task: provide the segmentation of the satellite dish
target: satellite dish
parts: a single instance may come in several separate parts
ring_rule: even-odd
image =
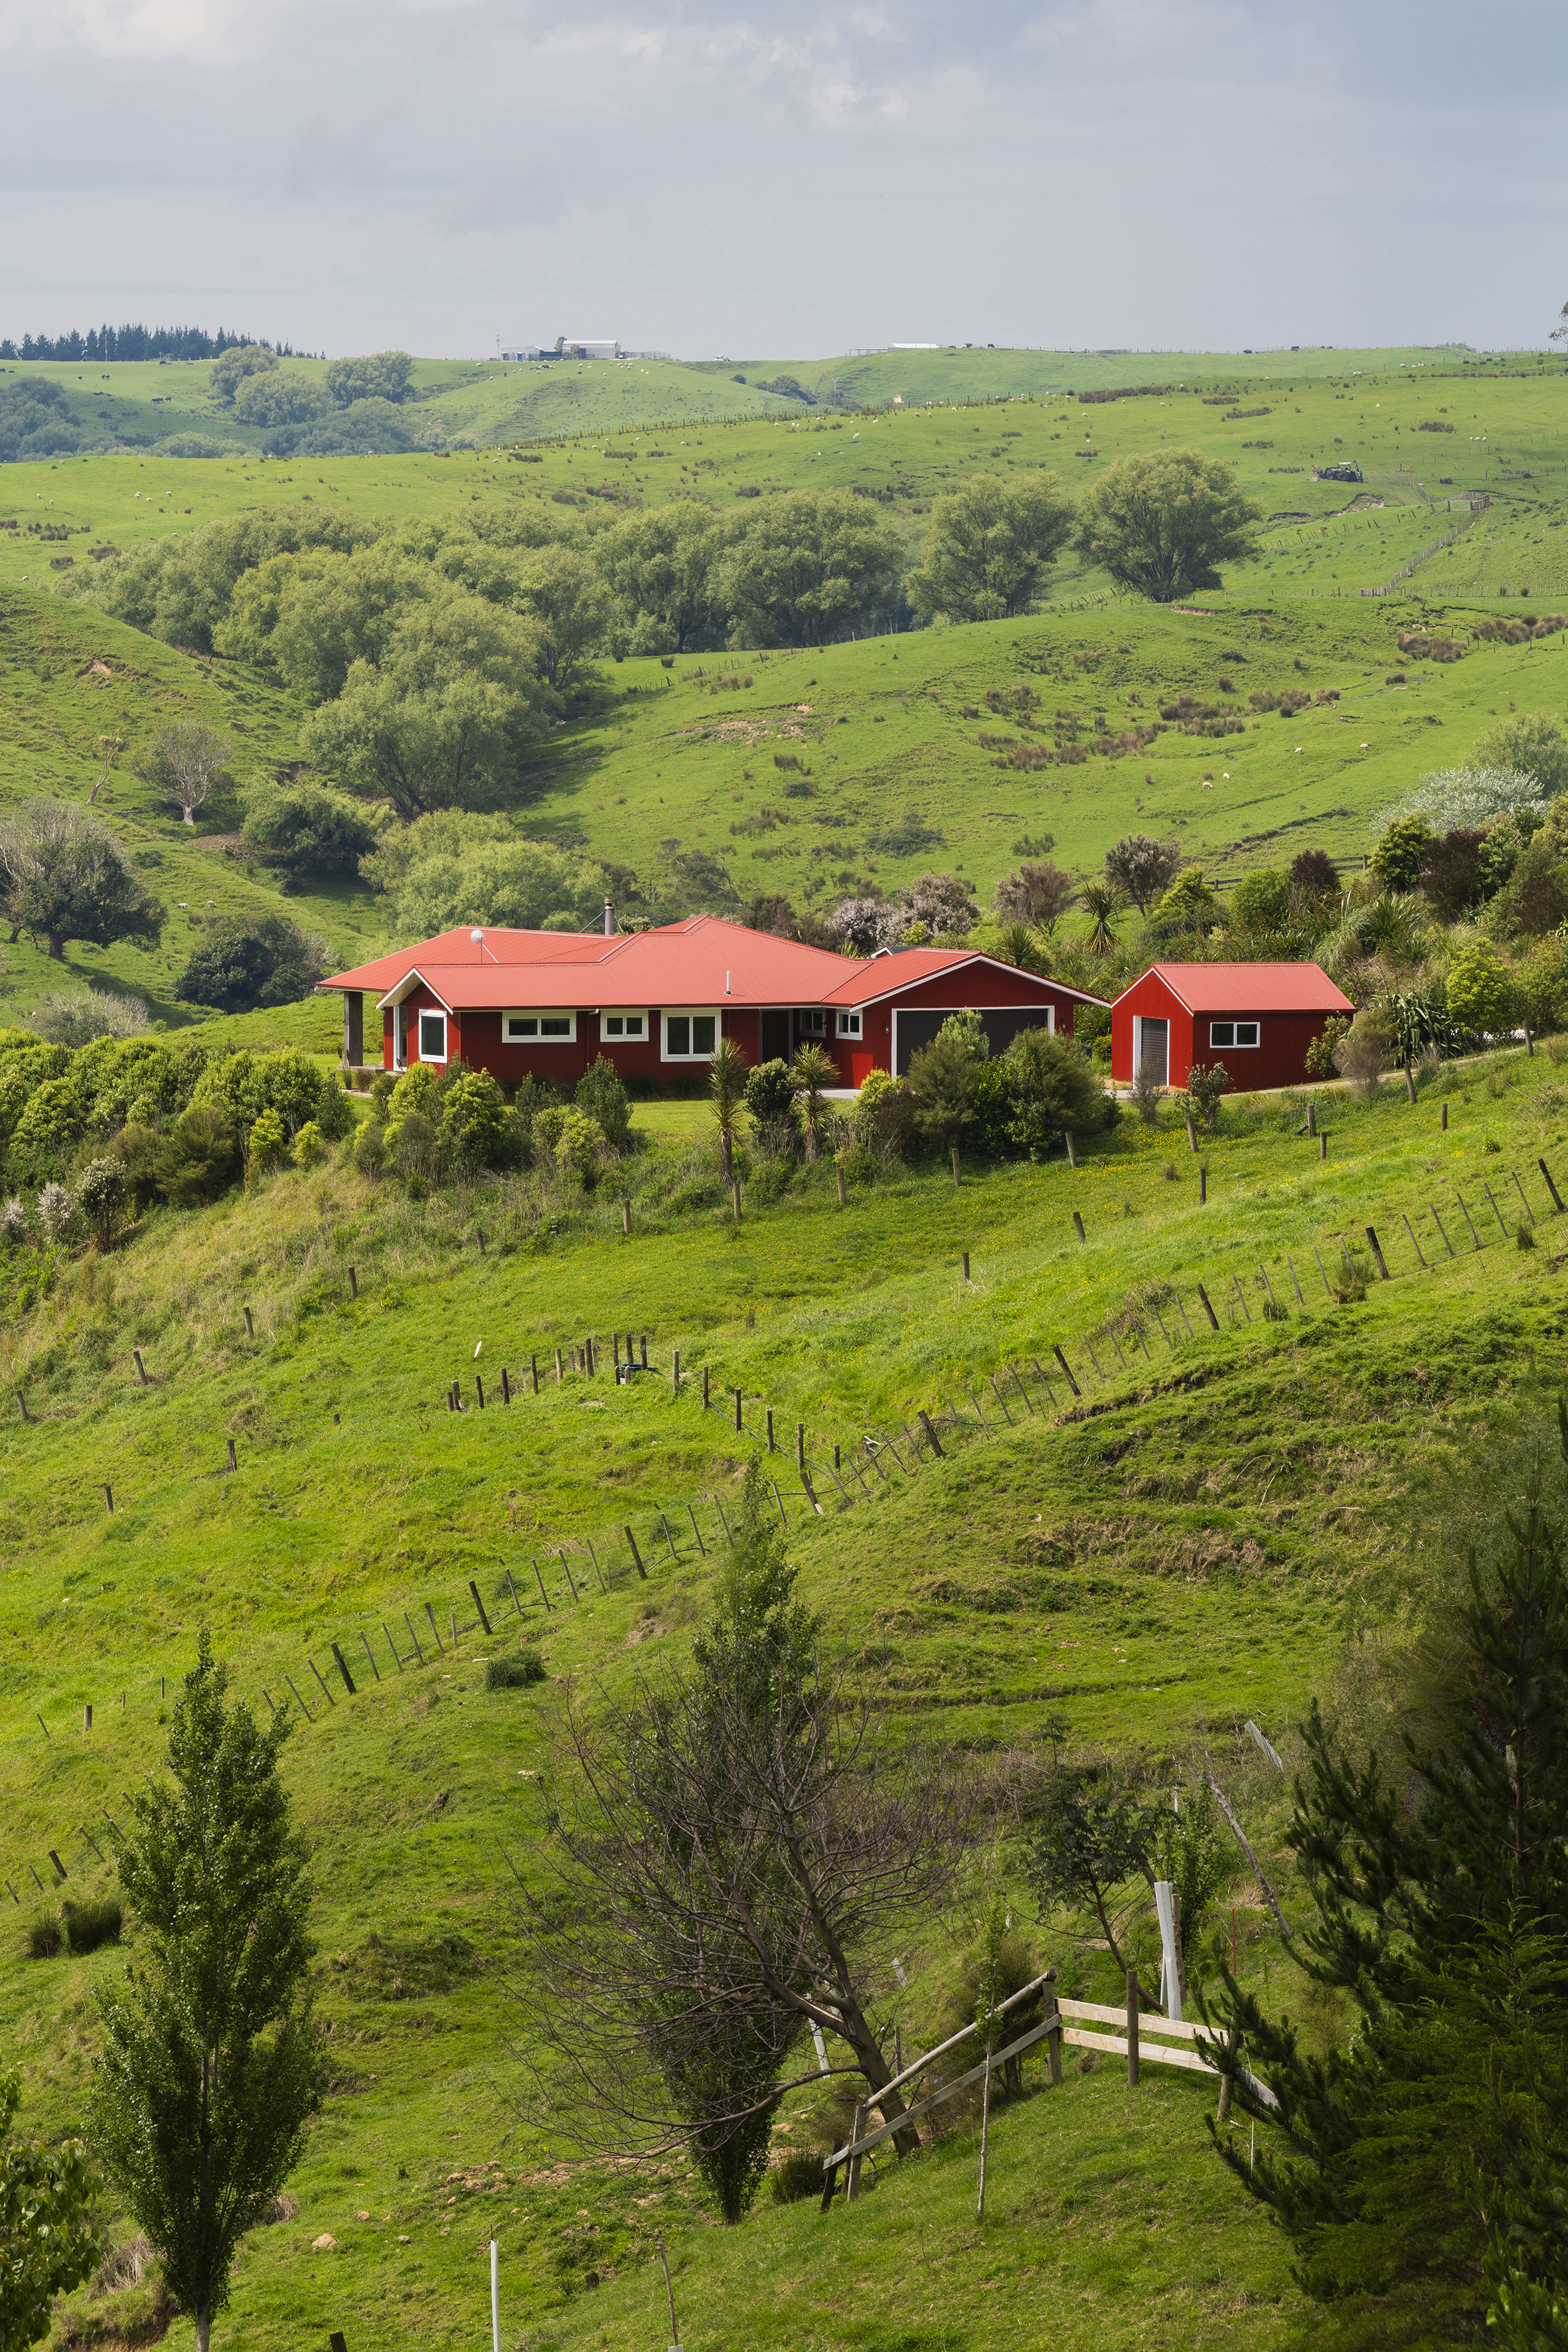
[[[478,943],[482,941],[483,936],[482,929],[477,928],[470,930],[469,935],[471,942]]]

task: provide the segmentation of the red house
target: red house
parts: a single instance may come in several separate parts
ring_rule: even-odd
[[[398,1071],[420,1060],[438,1066],[460,1058],[510,1086],[532,1075],[569,1087],[603,1053],[624,1076],[670,1083],[702,1068],[722,1036],[735,1039],[751,1063],[791,1056],[801,1043],[819,1044],[834,1057],[841,1087],[858,1088],[874,1068],[904,1074],[913,1055],[955,1010],[978,1009],[994,1051],[1001,1051],[1020,1029],[1038,1025],[1070,1036],[1075,1008],[1102,1001],[966,949],[914,948],[854,960],[705,916],[644,932],[586,934],[461,928],[321,982],[344,998],[343,1063]]]
[[[1353,1015],[1353,1004],[1316,964],[1305,962],[1154,964],[1115,1001],[1112,1009],[1112,1076],[1118,1083],[1130,1084],[1138,1067],[1151,1064],[1160,1084],[1184,1087],[1192,1070],[1222,1063],[1234,1089],[1249,1092],[1301,1083],[1307,1078],[1306,1054],[1331,1017]]]

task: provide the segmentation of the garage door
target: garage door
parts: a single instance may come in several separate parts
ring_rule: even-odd
[[[934,1040],[946,1021],[952,1017],[952,1008],[938,1010],[896,1008],[894,1016],[895,1075],[906,1076],[913,1054]],[[1051,1027],[1051,1008],[1038,1006],[1019,1008],[982,1008],[980,1019],[993,1055],[1000,1055],[1022,1030]]]

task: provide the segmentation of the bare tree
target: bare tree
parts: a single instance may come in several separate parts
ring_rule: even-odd
[[[234,751],[231,740],[203,725],[189,721],[174,724],[155,736],[136,764],[136,773],[180,808],[184,824],[194,826],[195,813],[211,795],[224,775]]]
[[[968,1834],[969,1797],[963,1777],[885,1723],[873,1697],[847,1692],[814,1654],[818,1627],[794,1603],[777,1533],[768,1539],[760,1473],[716,1619],[694,1646],[694,1669],[642,1679],[627,1700],[573,1697],[565,1704],[563,1770],[555,1791],[554,1877],[528,1895],[531,1966],[524,1996],[577,2120],[619,2148],[692,2147],[700,2161],[731,2137],[754,2132],[786,2090],[817,2079],[818,2066],[788,2077],[791,2049],[813,2027],[876,2095],[893,2076],[872,2011],[900,1934],[943,1896]],[[906,2112],[896,2092],[876,2102],[889,2123]],[[913,2125],[895,2135],[901,2153],[920,2145]]]
[[[1105,855],[1104,870],[1107,882],[1135,906],[1140,915],[1146,917],[1151,907],[1165,892],[1182,866],[1181,845],[1173,839],[1162,843],[1141,832],[1123,837]]]

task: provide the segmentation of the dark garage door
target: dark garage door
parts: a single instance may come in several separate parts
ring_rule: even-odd
[[[906,1076],[913,1054],[934,1040],[953,1009],[933,1010],[899,1008],[896,1014],[897,1076]],[[1002,1053],[1022,1029],[1050,1026],[1047,1007],[1011,1009],[981,1009],[982,1024],[994,1055]]]

